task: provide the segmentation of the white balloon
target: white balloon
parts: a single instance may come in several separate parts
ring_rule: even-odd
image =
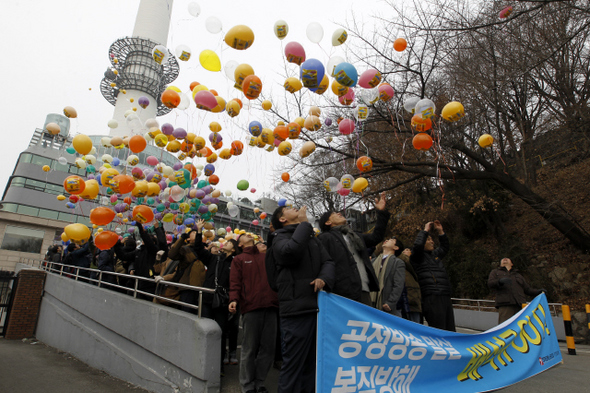
[[[420,99],[419,97],[412,97],[405,100],[403,105],[405,110],[408,112],[413,114],[415,110],[416,105]]]
[[[224,67],[224,71],[226,75],[230,80],[235,82],[235,70],[239,64],[236,60],[231,60],[226,63]]]
[[[239,207],[235,205],[233,205],[228,208],[228,212],[231,217],[236,217],[239,213]]]
[[[103,156],[102,154],[101,161],[103,161],[105,163],[111,163],[113,161],[113,157],[112,156],[108,154],[104,154]]]
[[[128,110],[124,112],[124,116],[126,119],[129,115],[134,114],[136,113],[131,109]]]
[[[196,164],[195,167],[197,170],[201,170],[205,167],[201,164]]]
[[[180,98],[180,102],[178,106],[177,105],[177,109],[184,110],[186,110],[190,105],[190,101],[186,94],[182,93],[179,93]]]
[[[87,164],[86,163],[83,158],[78,158],[75,160],[75,164],[78,168],[82,169],[85,169]]]
[[[109,198],[105,196],[102,196],[100,200],[100,203],[103,205],[108,205],[109,203]],[[118,227],[117,229],[119,229]]]
[[[58,161],[61,165],[66,165],[67,163],[67,159],[64,157],[60,157],[59,156]]]
[[[379,100],[379,91],[378,87],[374,87],[376,88],[368,89],[362,89],[359,94],[361,102],[367,105],[369,105],[373,104]]]
[[[114,119],[110,119],[112,120],[109,120],[107,124],[109,128],[110,128],[114,129],[118,127],[118,121]]]
[[[332,44],[333,46],[337,46],[341,45],[347,40],[348,34],[345,29],[341,28],[340,28],[336,30],[335,30],[332,36]]]
[[[206,19],[205,25],[207,30],[208,31],[213,34],[216,34],[222,31],[222,24],[220,20],[216,17],[212,16]]]
[[[165,165],[162,169],[162,171],[163,175],[167,177],[171,175],[174,171],[172,167],[168,166]]]
[[[176,57],[180,60],[183,61],[187,61],[190,59],[192,51],[191,50],[187,45],[178,45],[175,50]]]
[[[327,64],[326,71],[330,76],[334,76],[333,74],[335,67],[339,64],[346,61],[345,60],[345,59],[339,56],[334,56],[329,59],[329,60]]]
[[[90,150],[89,154],[96,155],[97,153],[97,151],[95,147],[93,146],[92,145],[91,152]]]
[[[324,33],[322,26],[319,23],[315,22],[311,22],[308,26],[306,30],[306,34],[309,40],[314,43],[318,43],[322,40]]]
[[[328,192],[336,192],[337,190],[336,188],[339,182],[339,181],[337,178],[333,177],[329,177],[328,179],[324,180],[324,182],[323,184],[325,188]]]
[[[429,118],[433,116],[435,112],[436,108],[436,107],[433,101],[429,99],[422,99],[416,103],[415,109],[415,113],[420,115],[424,118]]]
[[[152,56],[155,62],[159,64],[163,64],[167,62],[170,54],[168,50],[165,46],[161,45],[156,45],[152,50]]]
[[[232,195],[232,191],[230,190],[226,190],[225,193],[225,195],[229,197],[230,196]],[[234,204],[232,202],[228,202],[228,204],[230,203]]]
[[[283,20],[279,20],[275,22],[274,27],[274,31],[276,36],[281,40],[283,40],[287,35],[289,31],[289,28],[287,22]]]
[[[138,164],[139,162],[139,157],[135,155],[131,155],[127,157],[127,162],[130,166],[134,166]]]
[[[145,123],[145,127],[148,129],[155,128],[159,129],[159,124],[157,120],[153,118],[149,118],[151,119],[147,119]]]
[[[144,137],[148,143],[153,141],[154,140],[150,135],[149,133],[146,133],[145,132]]]
[[[192,2],[188,4],[188,11],[190,15],[194,17],[198,17],[200,15],[201,11],[201,9],[198,3],[194,2]]]
[[[87,163],[93,165],[96,163],[96,157],[94,155],[90,155],[90,154],[84,157]]]
[[[111,147],[111,138],[109,137],[102,137],[101,140],[101,145],[104,147]]]
[[[141,129],[142,127],[142,123],[139,117],[136,113],[129,114],[126,118],[127,127],[133,131],[136,131]]]

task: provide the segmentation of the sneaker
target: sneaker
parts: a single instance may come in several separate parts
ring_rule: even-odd
[[[256,392],[257,393],[268,393],[268,390],[264,387],[262,386],[261,388],[260,386]]]
[[[225,359],[224,357],[223,364],[226,365],[230,364],[230,357],[228,353],[228,355]]]
[[[233,365],[237,365],[238,364],[238,360],[236,356],[236,352],[235,351],[231,351],[233,352],[230,352],[229,357],[230,357],[229,364]]]

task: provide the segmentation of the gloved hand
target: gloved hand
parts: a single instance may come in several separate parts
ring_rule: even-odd
[[[182,234],[181,237],[185,242],[189,237],[189,233],[186,233],[186,232]]]
[[[500,279],[499,278],[499,282],[500,286],[507,285],[505,284],[510,284],[512,280],[510,280],[512,279],[508,277],[504,277]]]
[[[156,283],[159,283],[165,279],[161,276],[155,276],[154,279]]]

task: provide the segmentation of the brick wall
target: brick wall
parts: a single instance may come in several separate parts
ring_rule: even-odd
[[[5,339],[16,339],[29,338],[34,336],[37,321],[45,282],[46,272],[39,270],[21,270],[18,274],[18,283],[14,294],[12,306],[9,317],[8,324],[5,329]]]

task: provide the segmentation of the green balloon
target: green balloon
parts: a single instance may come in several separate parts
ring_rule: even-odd
[[[179,204],[177,203],[171,203],[170,205],[170,209],[173,210],[178,210],[179,208]]]
[[[212,215],[210,214],[212,213],[208,212],[206,213],[202,215],[201,214],[201,219],[205,220],[206,221],[210,220]]]
[[[237,184],[238,191],[239,190],[244,191],[248,189],[249,187],[249,182],[246,180],[240,180]]]
[[[205,180],[200,180],[197,184],[197,188],[200,189],[210,184],[209,183],[209,182]]]
[[[96,168],[92,165],[88,165],[86,168],[86,171],[89,173],[94,173],[96,172]]]
[[[163,212],[166,208],[164,204],[158,204],[156,208],[158,212]]]
[[[76,152],[75,148],[71,146],[67,148],[66,151],[67,153],[71,154],[75,154]]]
[[[148,198],[146,202],[146,204],[151,205],[153,205],[155,202],[156,201],[152,198]]]
[[[198,212],[198,208],[193,206],[191,207],[190,207],[189,211],[190,213],[195,214]]]

